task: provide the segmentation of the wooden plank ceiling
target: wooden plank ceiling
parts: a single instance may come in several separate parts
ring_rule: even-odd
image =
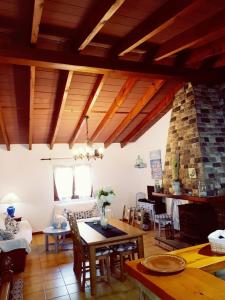
[[[170,109],[174,95],[186,81],[198,81],[212,83],[222,81],[225,74],[225,0],[157,0],[106,0],[102,1],[94,0],[5,0],[0,2],[0,144],[4,144],[9,151],[11,144],[27,144],[30,150],[35,143],[47,143],[51,149],[58,143],[68,143],[71,148],[77,143],[85,142],[85,116],[89,115],[89,137],[91,141],[105,143],[106,147],[118,141],[123,146],[135,141]]]

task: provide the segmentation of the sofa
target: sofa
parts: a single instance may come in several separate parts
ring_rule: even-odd
[[[94,198],[89,197],[91,198],[86,197],[88,198],[70,200],[68,201],[59,201],[54,204],[53,214],[51,223],[52,223],[55,217],[64,215],[65,216],[67,212],[72,212],[76,213],[77,220],[88,221],[97,220],[95,219],[100,219],[99,214],[99,212],[97,206],[97,200]]]
[[[0,240],[0,248],[1,256],[3,259],[7,256],[11,258],[13,265],[13,271],[16,272],[20,272],[24,271],[25,266],[26,256],[31,250],[30,246],[32,239],[32,230],[31,226],[27,220],[23,220],[19,222],[19,229],[18,233],[15,234],[13,239],[7,240]],[[2,215],[0,218],[0,229],[6,230],[5,229],[4,218]]]

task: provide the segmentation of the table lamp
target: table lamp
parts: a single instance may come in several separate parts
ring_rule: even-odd
[[[14,193],[9,193],[7,194],[1,199],[0,203],[3,204],[7,204],[11,205],[7,208],[7,212],[10,217],[14,217],[15,211],[15,207],[12,205],[19,202],[20,200],[18,196]]]

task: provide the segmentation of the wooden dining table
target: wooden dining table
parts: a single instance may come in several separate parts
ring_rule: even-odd
[[[90,275],[91,295],[96,295],[96,249],[107,246],[115,245],[120,244],[125,242],[136,241],[138,249],[138,258],[144,258],[143,236],[145,232],[133,226],[116,219],[112,218],[109,220],[109,224],[125,232],[126,234],[118,236],[112,237],[107,237],[107,238],[91,227],[87,223],[83,222],[78,222],[78,226],[81,237],[88,246],[90,263]]]

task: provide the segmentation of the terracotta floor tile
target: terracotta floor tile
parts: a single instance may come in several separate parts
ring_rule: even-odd
[[[61,272],[55,272],[51,273],[44,273],[43,276],[46,281],[48,280],[61,279],[63,278]]]
[[[24,282],[24,300],[42,300],[46,299],[65,300],[113,300],[137,300],[139,296],[138,291],[133,284],[128,280],[121,282],[112,277],[111,283],[101,282],[97,282],[97,294],[95,297],[91,297],[90,292],[90,282],[87,281],[85,293],[79,291],[79,289],[76,278],[73,271],[73,251],[61,251],[57,253],[45,252],[44,239],[44,234],[41,234],[33,236],[32,248],[32,252],[28,255],[27,259],[25,272],[15,276],[15,278],[23,278]],[[165,251],[154,244],[154,233],[150,231],[144,236],[145,256],[148,256],[154,254],[164,253]]]
[[[68,295],[64,295],[66,296],[56,297],[58,298],[53,298],[53,300],[70,300],[70,296]]]
[[[26,295],[23,296],[23,300],[45,300],[46,298],[45,299],[45,295],[44,291],[39,292]]]
[[[44,285],[43,283],[45,289],[47,290],[50,289],[57,287],[65,286],[64,280],[61,278],[56,279],[52,280],[44,281]]]
[[[26,282],[24,282],[24,286],[23,291],[25,296],[26,295],[37,292],[43,291],[43,284],[41,283],[33,283],[33,284]]]
[[[66,285],[66,287],[68,291],[69,295],[70,294],[74,293],[79,292],[80,288],[78,283],[76,283],[72,284]]]
[[[64,275],[63,278],[66,285],[72,284],[77,282],[77,280],[75,276],[76,275],[68,276]]]
[[[53,299],[61,296],[68,295],[68,294],[67,290],[65,286],[61,287],[59,287],[52,289],[46,290],[46,299]]]

